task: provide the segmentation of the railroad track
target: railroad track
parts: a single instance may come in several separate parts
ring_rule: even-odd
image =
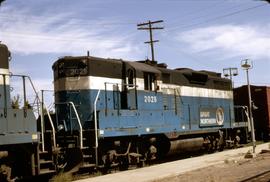
[[[251,177],[245,179],[239,182],[269,182],[270,180],[270,170],[266,170],[268,171],[265,171],[261,173],[255,175]]]

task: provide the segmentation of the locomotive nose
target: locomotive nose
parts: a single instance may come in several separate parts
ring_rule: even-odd
[[[7,108],[9,101],[9,96],[8,92],[9,88],[9,76],[6,75],[9,75],[9,67],[10,53],[6,45],[0,43],[0,108],[3,107]]]
[[[2,44],[0,44],[0,70],[1,68],[0,73],[3,74],[7,74],[3,72],[6,72],[6,69],[8,69],[8,62],[10,58],[10,53],[6,45]],[[2,70],[5,69],[5,71]]]

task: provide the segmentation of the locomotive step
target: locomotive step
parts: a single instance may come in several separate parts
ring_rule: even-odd
[[[91,158],[93,156],[91,155],[83,155],[83,158],[86,159],[87,158]]]
[[[82,167],[81,165],[80,168],[80,169],[87,168],[94,168],[96,165],[92,163],[83,163]]]
[[[77,143],[77,141],[75,140],[70,139],[66,140],[58,140],[59,145],[60,144],[65,143]]]
[[[51,160],[51,155],[50,157],[51,154],[47,151],[39,151],[39,156],[40,160],[45,160],[43,161],[50,160]]]
[[[65,136],[57,136],[57,139],[76,139],[79,137],[75,135],[67,135]]]
[[[89,147],[85,146],[80,149],[84,150],[89,149]]]
[[[41,159],[40,162],[40,164],[45,164],[43,165],[48,164],[52,164],[54,162],[51,160],[47,160]]]
[[[54,164],[52,160],[46,160],[42,159],[38,162],[41,162],[39,163],[40,167],[40,170],[48,170],[46,169],[54,170],[55,168]]]
[[[46,169],[48,168],[44,169],[41,169],[40,171],[40,175],[52,174],[56,173],[56,170]]]
[[[39,154],[48,154],[48,151],[39,151]]]
[[[39,152],[39,156],[45,156],[49,154],[48,151],[39,151],[38,154]]]

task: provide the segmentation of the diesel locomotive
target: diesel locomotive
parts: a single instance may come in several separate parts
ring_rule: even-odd
[[[126,170],[131,164],[141,166],[154,160],[185,151],[196,149],[203,149],[209,151],[221,150],[227,145],[236,145],[247,138],[248,127],[246,107],[234,107],[233,96],[230,80],[221,77],[219,73],[204,71],[196,71],[186,68],[168,69],[166,64],[149,61],[127,61],[119,59],[107,59],[89,56],[73,57],[68,56],[59,59],[53,64],[55,105],[54,113],[48,111],[36,93],[37,104],[40,108],[39,117],[35,117],[33,110],[26,97],[26,80],[31,80],[28,76],[11,74],[9,70],[10,53],[6,45],[0,43],[0,177],[0,181],[10,181],[16,179],[26,179],[30,177],[57,173],[59,171],[80,172],[91,171],[99,169],[105,170],[115,167]],[[10,81],[11,77],[22,77],[23,106],[19,106],[12,102]]]
[[[126,168],[133,163],[141,165],[152,160],[192,149],[222,150],[225,145],[230,143],[237,144],[240,139],[244,140],[247,132],[247,118],[245,114],[245,107],[235,107],[233,101],[233,94],[230,80],[221,77],[221,74],[207,71],[196,71],[186,68],[168,69],[166,64],[154,62],[149,60],[132,62],[119,59],[106,59],[88,56],[80,57],[65,57],[58,60],[53,64],[56,113],[56,127],[60,129],[59,133],[62,139],[76,137],[72,145],[62,141],[64,145],[60,147],[68,150],[75,147],[79,148],[81,152],[82,166],[95,167],[100,166],[107,167],[118,166],[122,168]],[[69,160],[64,160],[67,164]]]

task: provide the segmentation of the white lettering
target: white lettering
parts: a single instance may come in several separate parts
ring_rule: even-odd
[[[213,119],[210,118],[208,119],[200,119],[200,123],[203,124],[216,124],[216,119],[211,118]]]
[[[206,112],[205,110],[205,112],[201,111],[200,113],[200,117],[205,118],[211,117],[210,116],[210,112]]]
[[[144,102],[147,103],[156,103],[157,101],[157,97],[155,96],[144,96]]]

